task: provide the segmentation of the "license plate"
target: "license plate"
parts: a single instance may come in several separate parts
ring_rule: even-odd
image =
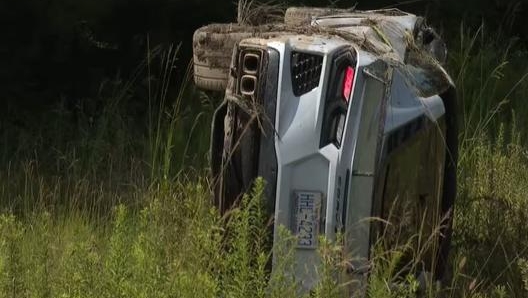
[[[303,192],[295,192],[296,203],[295,214],[295,221],[294,232],[298,240],[297,245],[298,248],[315,249],[317,246],[319,231],[320,214],[321,206],[322,194],[315,192]]]

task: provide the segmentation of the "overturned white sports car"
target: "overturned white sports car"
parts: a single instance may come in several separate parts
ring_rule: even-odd
[[[216,179],[215,203],[223,213],[235,204],[240,195],[250,188],[255,178],[261,176],[267,181],[266,192],[268,212],[273,219],[276,238],[279,225],[288,227],[297,238],[295,275],[308,292],[318,281],[318,240],[321,235],[333,240],[338,233],[344,236],[346,254],[350,259],[346,278],[363,279],[367,269],[372,246],[385,230],[386,222],[396,223],[399,237],[418,233],[429,234],[435,239],[419,271],[432,275],[437,281],[443,278],[449,249],[451,224],[449,215],[456,195],[457,133],[455,86],[442,66],[446,58],[445,44],[421,17],[395,10],[362,11],[319,8],[289,8],[284,23],[247,27],[234,24],[216,24],[197,29],[194,38],[195,81],[198,87],[211,90],[225,90],[225,99],[216,112],[213,125],[211,153],[212,176]]]

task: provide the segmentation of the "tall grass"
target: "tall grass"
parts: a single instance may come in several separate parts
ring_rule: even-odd
[[[40,208],[82,209],[94,214],[101,214],[119,203],[142,204],[143,193],[153,184],[163,181],[170,182],[183,168],[194,169],[195,175],[202,174],[208,150],[210,120],[214,106],[212,98],[188,86],[189,75],[182,79],[181,86],[173,86],[176,81],[172,72],[179,47],[171,46],[164,50],[158,48],[150,51],[149,59],[139,64],[137,71],[128,79],[118,78],[101,84],[101,93],[97,99],[81,99],[74,108],[70,108],[72,99],[64,98],[48,111],[26,115],[21,110],[11,118],[1,120],[2,154],[0,158],[0,209],[19,214],[26,214]],[[152,90],[152,95],[145,92],[147,88]],[[147,77],[146,67],[152,70]],[[145,98],[136,98],[143,93]],[[23,119],[18,122],[11,119]]]
[[[484,26],[475,32],[469,32],[462,26],[458,44],[459,50],[454,53],[451,66],[459,91],[459,102],[462,106],[462,122],[459,168],[459,190],[455,212],[454,257],[458,258],[460,267],[454,262],[454,271],[460,274],[454,279],[453,285],[459,292],[471,297],[526,297],[528,290],[523,282],[526,278],[526,265],[523,260],[528,252],[528,241],[525,220],[527,216],[528,199],[526,193],[528,182],[526,174],[528,165],[526,143],[528,123],[525,116],[528,112],[527,106],[524,101],[528,92],[528,57],[524,49],[512,41],[505,41],[486,33]]]
[[[210,192],[205,168],[209,137],[209,126],[215,99],[193,89],[185,78],[182,85],[173,89],[173,69],[178,47],[163,50],[151,50],[132,79],[107,82],[104,88],[112,91],[100,95],[97,113],[66,108],[66,99],[51,112],[34,115],[26,127],[3,120],[0,176],[0,297],[293,297],[299,295],[300,286],[295,277],[287,274],[293,267],[294,239],[285,227],[280,227],[280,241],[270,248],[267,224],[270,220],[262,214],[263,181],[257,181],[254,188],[227,217],[221,217],[210,203]],[[452,43],[450,70],[458,86],[462,120],[459,194],[455,214],[451,277],[442,289],[432,286],[423,291],[418,268],[422,257],[419,251],[411,249],[418,238],[425,239],[431,235],[413,235],[414,239],[403,239],[390,247],[382,240],[375,246],[366,276],[368,297],[484,297],[525,297],[528,293],[528,232],[525,224],[527,217],[528,161],[525,146],[528,123],[523,116],[527,111],[523,101],[527,91],[528,55],[512,43],[500,44],[482,28],[475,32],[469,32],[461,26],[460,38]],[[321,282],[314,290],[312,297],[342,297],[351,287],[338,278],[347,268],[341,240],[333,242],[321,238],[320,257]],[[144,96],[139,108],[135,107],[134,94],[143,92]],[[275,254],[273,274],[269,274],[268,265],[272,256],[271,251]],[[413,259],[403,258],[411,252]]]

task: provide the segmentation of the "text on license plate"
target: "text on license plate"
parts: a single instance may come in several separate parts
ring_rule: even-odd
[[[315,192],[310,192],[300,191],[295,193],[295,202],[294,225],[294,232],[298,240],[297,247],[300,248],[315,249],[317,246],[317,241],[319,233],[320,212],[321,208],[322,194]]]

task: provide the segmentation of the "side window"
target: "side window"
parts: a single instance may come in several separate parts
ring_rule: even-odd
[[[320,148],[332,143],[338,148],[341,146],[349,103],[352,98],[352,94],[354,87],[355,70],[356,60],[351,50],[348,49],[337,54],[333,60],[331,65],[330,74],[325,103],[323,123],[321,137]]]

